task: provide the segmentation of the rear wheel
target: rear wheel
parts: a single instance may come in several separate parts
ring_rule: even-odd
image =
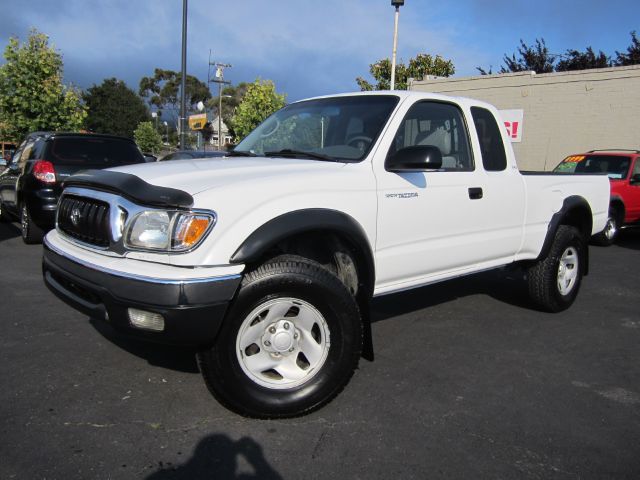
[[[27,205],[23,204],[21,208],[21,233],[23,241],[27,244],[34,244],[41,243],[44,233],[33,221],[30,215]]]
[[[305,414],[327,403],[339,393],[349,381],[357,365],[362,347],[362,322],[355,299],[339,279],[320,265],[310,260],[295,256],[283,256],[270,261],[246,275],[213,347],[198,353],[198,363],[208,388],[220,402],[240,414],[260,418],[290,417]]]
[[[6,211],[5,207],[4,206],[0,200],[0,223],[6,223],[11,221],[11,219]]]
[[[574,227],[562,225],[557,230],[553,243],[547,256],[529,268],[527,277],[530,297],[537,306],[544,310],[551,312],[557,312],[567,309],[574,301],[580,288],[584,267],[584,255],[585,243],[579,231]]]

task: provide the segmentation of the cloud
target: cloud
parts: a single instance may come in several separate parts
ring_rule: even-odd
[[[228,4],[203,0],[189,0],[188,71],[206,80],[210,49],[214,59],[233,64],[225,76],[233,82],[251,81],[258,77],[273,79],[280,91],[287,92],[290,101],[309,96],[356,89],[355,76],[367,76],[369,64],[392,55],[393,10],[388,0],[241,0]],[[586,0],[577,7],[571,2],[544,0],[535,3],[512,0],[459,0],[455,3],[426,0],[408,0],[400,10],[399,57],[405,61],[419,53],[438,54],[453,61],[458,75],[475,75],[475,66],[501,65],[503,54],[515,52],[520,37],[529,43],[543,36],[553,51],[561,52],[569,48],[583,48],[590,44],[609,53],[625,49],[629,42],[629,35],[640,13],[640,3],[629,0],[610,0],[605,4],[595,0]],[[32,25],[50,36],[52,41],[64,55],[66,79],[85,87],[116,75],[136,89],[140,78],[152,74],[154,67],[180,70],[182,2],[175,0],[103,0],[99,2],[34,0],[29,1],[5,0],[0,21],[0,47],[6,45],[9,34],[25,38]]]

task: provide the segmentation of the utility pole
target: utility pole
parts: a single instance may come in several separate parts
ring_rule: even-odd
[[[215,78],[207,81],[219,84],[218,85],[218,94],[219,98],[218,113],[218,149],[222,150],[224,144],[224,140],[222,132],[222,88],[223,84],[229,84],[232,82],[224,80],[224,68],[231,68],[233,65],[209,61],[209,66],[215,66],[216,69]]]
[[[187,46],[187,6],[188,0],[183,0],[182,38],[182,48],[181,71],[181,86],[180,109],[180,116],[179,120],[180,132],[180,149],[184,150],[186,147],[186,72]]]
[[[395,7],[394,34],[393,41],[392,64],[391,69],[391,75],[390,90],[395,90],[395,77],[396,63],[397,45],[398,29],[399,11],[399,7],[404,5],[404,0],[391,0],[391,4]]]

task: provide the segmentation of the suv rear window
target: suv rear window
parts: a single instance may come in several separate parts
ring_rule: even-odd
[[[60,137],[53,139],[52,145],[49,151],[48,160],[55,164],[64,165],[75,165],[86,167],[104,168],[137,163],[145,163],[144,158],[134,143],[114,138],[86,138],[74,137],[68,138]]]

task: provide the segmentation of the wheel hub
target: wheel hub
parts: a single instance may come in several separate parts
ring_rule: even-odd
[[[572,291],[576,283],[578,276],[578,271],[579,267],[578,260],[578,252],[572,247],[570,247],[565,250],[560,259],[558,267],[557,280],[558,289],[562,295],[567,295]]]
[[[608,240],[609,240],[613,239],[617,231],[617,225],[614,219],[610,218],[609,217],[605,230],[605,235]]]
[[[262,344],[267,352],[277,356],[290,354],[298,348],[299,332],[294,326],[292,322],[283,319],[270,325],[266,328],[262,338]]]
[[[238,332],[236,340],[236,351],[238,361],[245,374],[254,382],[264,387],[274,389],[288,389],[306,383],[320,371],[327,358],[330,347],[330,332],[326,321],[321,313],[312,305],[303,300],[287,297],[280,297],[260,304],[246,316]]]

